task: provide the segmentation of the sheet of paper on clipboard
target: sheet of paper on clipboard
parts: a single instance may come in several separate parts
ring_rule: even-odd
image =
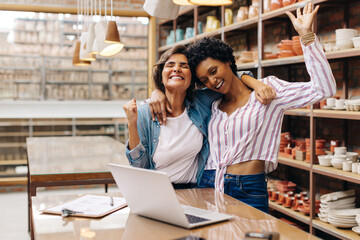
[[[68,210],[71,212],[70,216],[72,216],[98,218],[102,217],[118,210],[127,206],[125,199],[121,197],[102,196],[94,195],[83,195],[83,196],[59,205],[50,208],[39,210],[44,213],[57,214],[62,215],[64,209]]]

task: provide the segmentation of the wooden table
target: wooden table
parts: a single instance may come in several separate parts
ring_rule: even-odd
[[[108,239],[137,240],[150,239],[148,240],[174,239],[191,235],[202,237],[208,240],[231,239],[243,239],[245,232],[259,230],[280,232],[280,240],[295,239],[318,239],[318,238],[260,211],[245,204],[227,195],[217,192],[212,189],[187,189],[183,190],[176,190],[177,195],[181,203],[205,209],[213,210],[233,215],[234,220],[214,224],[190,230],[131,214],[128,207],[100,219],[78,218],[74,217],[62,218],[59,216],[39,213],[39,209],[50,207],[78,197],[77,195],[49,196],[40,196],[32,198],[33,235],[33,239],[40,240],[50,239],[54,240],[91,239],[99,239],[104,240]],[[122,196],[116,193],[110,195],[117,196]]]
[[[36,188],[41,187],[77,185],[100,184],[105,184],[105,192],[107,189],[107,184],[115,182],[108,167],[109,162],[128,165],[128,161],[125,155],[125,145],[109,137],[103,136],[93,136],[89,137],[39,137],[27,138],[28,172],[28,187],[29,229],[31,226],[30,222],[31,204],[31,197],[36,195]]]

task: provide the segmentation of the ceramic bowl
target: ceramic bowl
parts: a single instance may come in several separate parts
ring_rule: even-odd
[[[338,169],[342,169],[343,164],[341,163],[344,161],[334,161],[334,159],[332,160],[331,161],[332,166]]]
[[[351,39],[353,40],[352,41],[355,48],[360,48],[360,37],[355,37]]]
[[[318,155],[319,165],[324,166],[332,166],[331,162],[332,158],[332,156],[328,155],[320,155],[319,157]]]

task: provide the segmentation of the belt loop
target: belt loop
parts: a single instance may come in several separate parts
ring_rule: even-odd
[[[236,183],[237,187],[240,187],[241,179],[241,175],[236,175]]]
[[[267,183],[269,181],[269,177],[267,173],[265,171],[264,175],[265,173],[265,182]]]

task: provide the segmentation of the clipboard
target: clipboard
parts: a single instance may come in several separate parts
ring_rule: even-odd
[[[83,195],[83,196],[53,207],[40,210],[43,214],[44,213],[59,215],[63,215],[63,209],[70,210],[70,214],[67,216],[83,217],[96,218],[100,218],[118,210],[127,206],[125,199],[121,197],[102,196],[96,195]]]

